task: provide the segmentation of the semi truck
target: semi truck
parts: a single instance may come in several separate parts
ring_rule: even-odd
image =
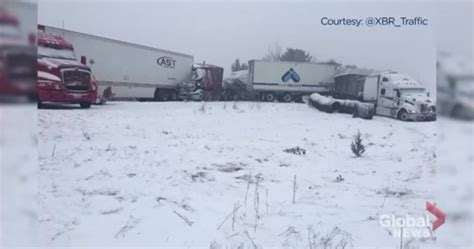
[[[45,102],[50,102],[71,103],[80,104],[80,108],[89,108],[97,97],[97,86],[90,68],[86,66],[83,59],[81,64],[77,61],[73,45],[65,40],[62,36],[56,34],[52,34],[39,30],[37,37],[37,75],[38,97],[38,107],[42,107]]]
[[[0,6],[0,96],[8,98],[12,97],[15,98],[25,96],[32,100],[36,99],[36,86],[35,82],[36,76],[36,60],[35,35],[31,34],[27,37],[22,34],[18,18],[5,8]]]
[[[98,84],[98,102],[103,103],[108,99],[124,99],[155,100],[160,101],[175,100],[179,98],[188,99],[195,97],[202,99],[219,99],[222,92],[222,84],[223,68],[207,64],[194,64],[194,59],[192,55],[175,52],[92,35],[43,25],[45,31],[63,36],[74,45],[77,54],[81,55],[81,60],[91,67]]]
[[[334,77],[339,64],[329,63],[320,63],[298,62],[279,61],[249,60],[248,85],[249,91],[258,93],[262,101],[272,102],[276,100],[282,102],[301,101],[301,96],[313,93],[329,94],[333,91],[334,85]]]
[[[346,99],[352,99],[375,104],[375,114],[397,118],[403,121],[425,121],[436,120],[436,109],[435,104],[430,98],[430,94],[423,85],[411,77],[406,75],[391,71],[385,71],[387,72],[375,73],[365,76],[349,74],[339,74],[335,76],[336,82],[334,96]]]

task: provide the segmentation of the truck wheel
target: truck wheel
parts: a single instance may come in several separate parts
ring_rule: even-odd
[[[291,102],[293,98],[291,94],[288,93],[284,93],[286,94],[283,94],[281,98],[283,102],[287,102],[285,103]]]
[[[174,91],[170,91],[169,96],[169,100],[172,101],[176,101],[178,98],[177,93]]]
[[[407,111],[402,109],[403,110],[399,111],[398,115],[398,119],[402,121],[408,121],[408,115]]]
[[[156,89],[154,95],[154,100],[157,101],[167,101],[168,99],[167,95],[168,95],[167,91],[165,90]]]
[[[44,107],[43,105],[43,102],[39,100],[37,101],[38,109],[40,109]]]
[[[163,92],[161,95],[160,100],[163,101],[168,101],[169,100],[168,96],[169,97],[168,93],[164,91]]]
[[[264,100],[268,102],[274,102],[275,98],[276,100],[276,96],[275,94],[271,92],[268,92],[264,94]]]
[[[81,108],[84,109],[90,108],[90,107],[92,103],[90,102],[81,102],[80,105]]]

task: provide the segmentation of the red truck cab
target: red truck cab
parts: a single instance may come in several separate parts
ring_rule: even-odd
[[[194,64],[193,71],[193,76],[194,80],[198,82],[201,86],[204,91],[204,97],[203,95],[204,100],[220,100],[223,96],[223,88],[222,84],[223,80],[223,68],[218,66],[202,63],[204,64]]]
[[[75,55],[73,45],[66,41],[62,36],[45,32],[40,29],[37,36],[38,46],[38,75],[37,79],[38,87],[38,106],[41,107],[44,102],[71,103],[80,104],[81,108],[89,108],[95,101],[97,97],[97,84],[93,76],[90,68],[86,64],[84,56],[81,63],[78,62]]]
[[[18,19],[7,11],[5,8],[0,7],[0,95],[11,97],[26,96],[32,99],[36,99],[36,86],[35,82],[36,76],[36,51],[34,41],[30,40],[29,44],[27,40],[21,33]]]

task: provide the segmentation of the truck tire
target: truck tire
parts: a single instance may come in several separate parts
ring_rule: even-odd
[[[169,94],[169,98],[167,98],[171,101],[177,101],[178,97],[177,93],[174,91],[170,91]]]
[[[264,94],[264,101],[269,102],[274,102],[276,98],[276,97],[275,93],[271,92],[267,92],[265,93]]]
[[[293,96],[292,95],[288,93],[284,93],[281,97],[282,102],[288,103],[292,101],[293,100]]]
[[[154,100],[157,101],[166,101],[168,100],[168,96],[166,95],[168,95],[167,90],[163,89],[158,89],[158,87],[155,91],[154,96]]]
[[[81,108],[84,109],[90,108],[90,107],[92,103],[90,102],[81,102],[80,105]]]
[[[399,120],[404,121],[408,121],[408,114],[406,110],[402,109],[403,110],[400,110],[397,116]]]

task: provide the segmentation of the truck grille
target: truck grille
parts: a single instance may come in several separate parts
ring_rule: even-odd
[[[80,92],[87,91],[89,90],[91,80],[91,76],[90,72],[84,70],[78,69],[64,69],[62,72],[65,85],[66,89],[70,91]]]
[[[420,109],[421,113],[425,113],[429,112],[429,109],[427,104],[420,104]]]

